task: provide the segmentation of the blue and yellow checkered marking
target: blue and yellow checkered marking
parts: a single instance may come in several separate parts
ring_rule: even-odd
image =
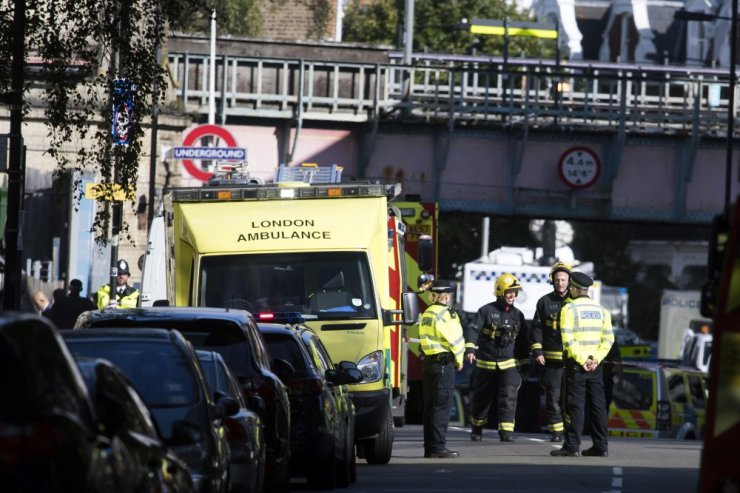
[[[494,271],[486,270],[484,271],[471,271],[472,278],[477,281],[489,281],[493,282],[504,273],[509,273],[514,275],[520,283],[536,283],[549,284],[550,282],[549,273],[545,272],[541,273],[528,272],[502,271]]]

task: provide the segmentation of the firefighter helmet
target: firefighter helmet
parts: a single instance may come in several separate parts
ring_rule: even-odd
[[[550,272],[550,281],[554,281],[553,277],[556,272],[561,271],[567,273],[570,278],[570,276],[572,271],[572,267],[568,264],[561,261],[559,261],[552,265]]]
[[[509,290],[514,290],[518,291],[522,289],[522,287],[517,278],[513,275],[509,273],[503,273],[497,280],[495,284],[495,288],[494,293],[496,297],[503,297],[505,292]]]

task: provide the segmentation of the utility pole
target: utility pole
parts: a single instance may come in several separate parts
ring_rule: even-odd
[[[26,7],[24,1],[14,1],[12,62],[11,69],[11,90],[8,100],[10,108],[10,118],[8,182],[7,211],[5,238],[5,275],[3,309],[8,310],[16,310],[20,309],[21,277],[21,253],[23,249],[21,231],[22,223],[20,218],[23,213],[22,207],[24,194],[24,176],[25,172],[22,133],[23,90],[24,84]]]
[[[403,112],[406,116],[411,114],[412,99],[410,94],[411,90],[411,70],[413,47],[414,17],[415,0],[405,0],[404,23],[404,51],[403,62],[406,68],[404,72],[403,89],[403,98],[407,101],[403,108]]]

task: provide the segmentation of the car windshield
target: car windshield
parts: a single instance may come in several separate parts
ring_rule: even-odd
[[[356,252],[304,252],[300,253],[254,254],[204,257],[202,266],[198,304],[205,306],[247,309],[255,314],[262,312],[301,312],[305,318],[328,319],[370,319],[376,317],[376,308],[366,254]]]

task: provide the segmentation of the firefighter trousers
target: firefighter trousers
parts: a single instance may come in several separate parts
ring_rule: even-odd
[[[446,449],[446,434],[449,424],[451,408],[454,397],[455,370],[453,361],[443,363],[433,358],[428,357],[423,360],[422,372],[423,398],[424,403],[423,418],[423,424],[424,446],[425,452],[437,452]]]
[[[588,405],[591,418],[591,428],[590,432],[594,448],[599,451],[608,451],[607,434],[607,414],[602,369],[600,364],[595,371],[587,372],[572,359],[565,366],[566,386],[565,438],[563,448],[572,451],[579,451],[581,443],[580,436],[584,427],[585,406]]]
[[[539,380],[541,385],[544,390],[546,401],[546,417],[548,425],[548,430],[553,434],[563,433],[564,429],[561,402],[561,395],[563,387],[563,363],[560,361],[546,361],[544,366],[539,367]]]
[[[513,367],[505,370],[498,369],[492,370],[476,368],[474,373],[472,386],[471,419],[472,424],[476,426],[482,426],[487,423],[490,407],[495,395],[498,413],[498,431],[503,432],[514,432],[514,425],[518,390],[521,383],[521,377],[517,368]]]

